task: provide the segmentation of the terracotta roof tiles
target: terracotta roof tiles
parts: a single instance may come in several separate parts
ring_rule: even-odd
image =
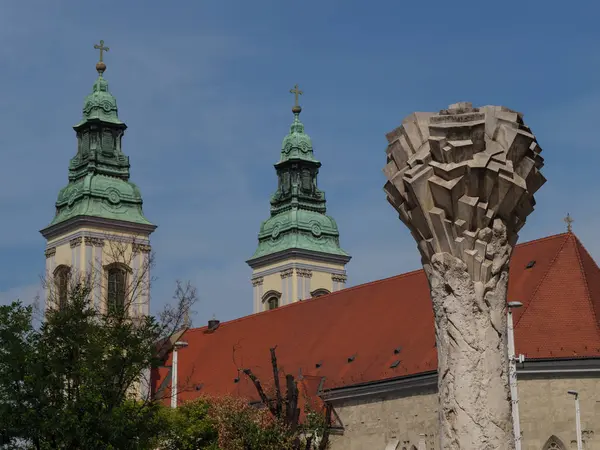
[[[179,384],[183,390],[180,397],[184,401],[195,397],[200,393],[193,387],[202,384],[201,392],[205,394],[233,394],[256,398],[255,389],[243,374],[238,377],[237,368],[250,368],[266,386],[272,382],[269,348],[277,346],[278,363],[282,373],[302,374],[309,382],[311,391],[322,382],[325,389],[379,381],[434,371],[437,365],[433,316],[427,281],[424,272],[420,270],[342,290],[328,295],[295,303],[221,324],[215,332],[206,334],[206,327],[188,330],[184,337],[190,346],[179,350]],[[515,339],[517,352],[533,359],[546,358],[600,357],[600,270],[579,241],[572,233],[563,233],[516,246],[511,263],[508,300],[523,302],[523,307],[515,310]],[[152,380],[156,388],[167,373],[163,368]]]

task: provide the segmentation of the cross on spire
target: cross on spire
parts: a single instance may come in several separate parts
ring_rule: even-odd
[[[574,219],[572,219],[569,213],[568,213],[566,217],[563,219],[566,224],[567,222],[567,230],[568,232],[572,232],[572,224],[574,221]]]
[[[293,89],[290,90],[290,93],[293,93],[295,96],[295,103],[294,108],[299,108],[299,95],[302,95],[303,93],[304,92],[300,90],[298,86],[298,84],[296,84]]]
[[[104,41],[102,40],[100,40],[100,44],[96,44],[95,43],[94,48],[100,51],[100,57],[99,61],[102,62],[103,62],[103,52],[105,51],[109,51],[109,48],[104,46]]]

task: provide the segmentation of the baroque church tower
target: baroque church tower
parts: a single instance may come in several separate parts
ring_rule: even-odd
[[[55,217],[41,233],[46,240],[46,307],[59,307],[67,301],[69,288],[79,281],[84,281],[89,284],[96,308],[100,311],[105,311],[110,307],[120,308],[131,317],[139,317],[149,313],[150,249],[149,235],[157,228],[145,218],[142,209],[142,198],[139,188],[130,181],[130,168],[129,157],[122,152],[122,138],[127,127],[118,117],[116,98],[109,92],[107,81],[102,77],[107,67],[103,61],[103,52],[108,50],[102,41],[94,47],[100,50],[100,60],[96,65],[98,77],[84,103],[82,120],[74,127],[77,139],[77,154],[70,160],[68,172],[68,183],[58,194]]]
[[[258,248],[247,263],[252,269],[253,309],[255,313],[305,299],[330,293],[344,288],[346,280],[345,266],[352,258],[340,247],[338,227],[334,219],[326,214],[325,193],[317,187],[317,176],[321,163],[314,157],[311,139],[304,131],[304,126],[299,118],[302,109],[298,104],[298,95],[302,94],[297,85],[290,92],[295,94],[294,119],[288,135],[284,138],[279,162],[275,164],[279,184],[270,201],[271,207],[270,218],[261,224],[258,239]]]

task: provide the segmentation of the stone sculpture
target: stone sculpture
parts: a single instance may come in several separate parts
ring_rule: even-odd
[[[459,103],[437,113],[413,113],[404,120],[401,126],[388,134],[387,163],[384,172],[388,181],[384,187],[388,199],[417,242],[430,287],[435,319],[440,407],[440,440],[442,449],[514,449],[508,372],[506,299],[510,256],[523,226],[535,203],[533,195],[546,180],[540,172],[543,162],[536,139],[524,122],[521,114],[501,106],[472,107],[471,103]]]

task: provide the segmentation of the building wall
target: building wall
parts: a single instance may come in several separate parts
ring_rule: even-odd
[[[352,400],[333,400],[335,410],[344,428],[343,434],[332,436],[331,450],[356,450],[361,449],[384,450],[389,442],[399,439],[398,450],[410,450],[413,445],[420,450],[419,441],[425,442],[427,450],[439,449],[437,433],[437,395],[435,386],[415,392],[400,394],[389,393],[374,397]],[[545,450],[544,446],[548,440],[553,435],[560,439],[567,449],[576,448],[575,423],[575,409],[573,397],[567,394],[568,389],[579,391],[584,450],[600,450],[600,402],[600,378],[555,378],[519,380],[518,384],[522,437],[522,450]]]
[[[106,283],[104,267],[114,262],[122,263],[129,267],[131,273],[127,283],[132,293],[130,314],[135,315],[149,314],[149,293],[147,287],[150,281],[149,264],[149,254],[150,250],[148,234],[140,234],[117,232],[106,232],[99,228],[85,227],[79,227],[51,239],[47,242],[45,254],[46,258],[46,307],[51,307],[54,286],[53,282],[54,272],[59,266],[64,265],[71,268],[71,276],[89,280],[93,288],[93,296],[97,307],[100,311],[104,310],[106,294]]]
[[[346,281],[345,265],[326,262],[319,262],[296,258],[291,258],[275,264],[267,265],[254,270],[252,275],[253,293],[253,309],[255,313],[267,309],[266,301],[271,293],[275,293],[280,296],[280,306],[292,303],[301,300],[311,298],[311,293],[318,289],[325,289],[331,293],[344,288]]]

